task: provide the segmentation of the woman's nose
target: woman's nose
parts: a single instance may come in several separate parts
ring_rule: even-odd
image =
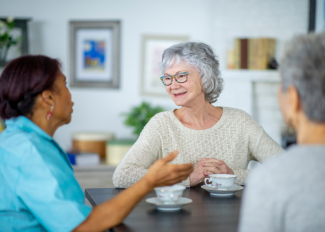
[[[180,85],[179,84],[174,78],[170,87],[173,89],[175,89],[179,88]]]

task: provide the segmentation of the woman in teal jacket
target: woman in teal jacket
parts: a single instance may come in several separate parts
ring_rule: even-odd
[[[170,185],[181,181],[189,175],[192,170],[192,164],[176,165],[167,164],[177,155],[177,150],[165,158],[156,162],[143,179],[111,200],[93,208],[84,205],[84,195],[73,174],[73,170],[66,154],[52,138],[56,130],[61,126],[70,122],[73,104],[70,93],[66,85],[66,78],[60,70],[60,64],[57,60],[42,56],[25,56],[12,61],[8,65],[4,70],[0,78],[0,117],[6,119],[7,128],[0,135],[0,231],[102,231],[120,223],[140,200],[156,186]]]

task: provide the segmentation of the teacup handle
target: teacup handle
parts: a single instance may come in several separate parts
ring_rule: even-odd
[[[206,178],[205,177],[204,182],[207,186],[213,187],[212,183],[211,181],[209,185],[207,182],[207,180],[210,180],[210,178]]]

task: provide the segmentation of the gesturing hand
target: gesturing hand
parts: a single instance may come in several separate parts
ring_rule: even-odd
[[[194,186],[204,181],[204,178],[211,174],[234,174],[232,169],[227,166],[224,161],[212,158],[203,158],[195,165],[194,170],[190,175],[190,186]]]
[[[165,157],[156,161],[149,169],[147,173],[144,177],[152,187],[171,185],[178,183],[187,178],[189,175],[193,170],[193,165],[192,163],[176,165],[174,164],[169,164],[167,163],[171,161],[178,155],[178,151],[174,151]]]

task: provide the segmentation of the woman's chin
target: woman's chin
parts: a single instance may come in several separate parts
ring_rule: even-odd
[[[171,95],[172,99],[177,106],[182,106],[186,105],[189,101],[190,100],[190,96],[187,92],[186,94],[179,96],[177,96]]]
[[[186,101],[178,99],[173,99],[174,103],[178,106],[183,106],[186,102]]]
[[[71,122],[72,118],[71,114],[66,120],[64,124],[69,124]]]

